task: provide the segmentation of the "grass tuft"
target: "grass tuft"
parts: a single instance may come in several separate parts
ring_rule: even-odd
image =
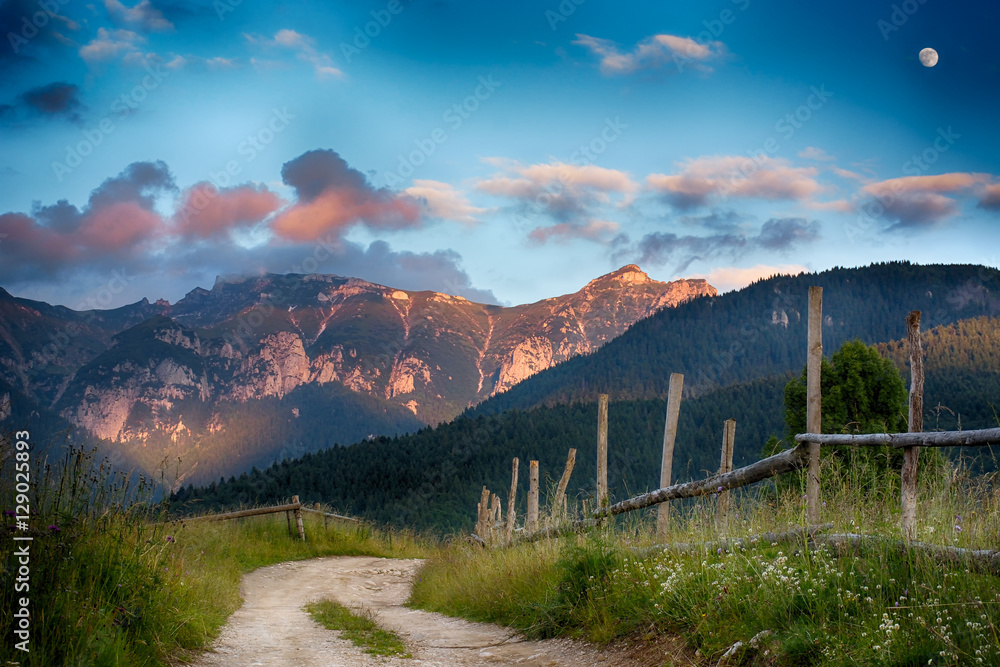
[[[379,627],[376,621],[376,615],[373,610],[363,607],[353,611],[330,599],[326,599],[309,604],[305,609],[316,621],[331,630],[339,631],[342,636],[371,655],[408,658],[412,657],[405,644],[396,633]]]

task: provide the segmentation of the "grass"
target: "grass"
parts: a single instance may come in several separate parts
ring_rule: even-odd
[[[396,633],[380,628],[377,623],[374,611],[362,607],[356,613],[332,600],[325,599],[308,605],[305,609],[314,619],[328,629],[340,631],[341,635],[371,655],[408,658],[412,657],[405,644]]]
[[[429,560],[417,581],[410,603],[413,607],[512,626],[532,637],[572,636],[602,643],[622,638],[678,635],[713,666],[736,642],[743,642],[733,664],[758,665],[917,665],[1000,664],[1000,579],[941,564],[918,550],[901,551],[886,541],[863,550],[839,554],[823,547],[812,549],[806,543],[762,544],[729,550],[713,545],[682,552],[654,548],[655,513],[639,518],[619,518],[614,526],[588,534],[488,550],[456,542]],[[993,477],[972,477],[953,469],[947,474],[924,482],[919,505],[921,540],[942,545],[1000,549],[1000,491]],[[735,537],[782,531],[805,522],[805,505],[800,486],[792,482],[782,491],[748,493],[735,499],[726,530],[717,524],[713,499],[704,499],[672,514],[672,542],[707,543],[726,535]],[[898,486],[891,473],[878,475],[826,460],[823,519],[834,524],[833,530],[900,538]]]
[[[18,565],[11,527],[0,538],[0,632],[6,639],[0,645],[0,664],[40,665],[164,666],[190,657],[209,645],[233,611],[240,606],[239,585],[244,573],[278,562],[334,555],[366,555],[386,557],[422,557],[435,547],[430,542],[410,533],[331,521],[327,530],[320,516],[305,514],[306,543],[289,536],[284,516],[268,515],[224,522],[169,522],[163,507],[150,501],[152,487],[148,482],[132,483],[126,476],[114,473],[85,452],[71,451],[48,467],[40,460],[33,462],[31,531],[31,535],[30,591],[14,592]],[[31,631],[30,654],[15,650],[13,638],[15,600],[26,593],[30,597]],[[13,499],[11,443],[4,440],[0,494],[5,503]]]

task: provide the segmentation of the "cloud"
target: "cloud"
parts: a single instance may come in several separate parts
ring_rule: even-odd
[[[588,216],[595,207],[613,202],[612,195],[619,195],[621,205],[627,205],[638,187],[625,172],[591,165],[579,165],[556,162],[524,166],[517,162],[493,159],[491,163],[504,169],[492,177],[478,181],[475,188],[487,193],[515,200],[522,206],[526,213],[543,213],[558,221],[565,222]]]
[[[752,229],[730,227],[712,235],[681,235],[671,232],[655,232],[647,234],[634,245],[622,248],[612,255],[616,261],[632,259],[641,265],[651,264],[658,265],[674,264],[674,273],[683,273],[696,261],[708,261],[724,256],[736,258],[746,252],[754,250],[786,252],[796,247],[817,241],[820,236],[820,223],[802,218],[771,218],[764,223],[755,235]]]
[[[280,208],[283,202],[280,197],[263,186],[244,185],[220,190],[209,182],[200,182],[189,188],[182,195],[178,210],[174,216],[176,232],[184,236],[204,239],[227,236],[232,229],[254,227]]]
[[[798,264],[767,265],[759,264],[745,268],[737,267],[716,267],[706,274],[693,274],[690,278],[704,278],[712,285],[718,289],[721,293],[742,288],[758,280],[765,279],[777,275],[795,275],[809,271],[808,267]]]
[[[149,251],[167,230],[164,221],[154,208],[158,196],[177,190],[172,177],[164,162],[132,163],[117,176],[107,179],[92,192],[86,206],[81,210],[64,200],[48,206],[36,203],[30,215],[14,212],[0,215],[0,234],[7,234],[0,248],[0,281],[21,281],[37,279],[52,279],[82,269],[98,269],[131,261]]]
[[[313,39],[307,35],[290,29],[281,29],[276,32],[273,39],[269,40],[255,35],[244,34],[244,38],[251,44],[288,49],[296,53],[298,59],[311,64],[318,78],[340,78],[345,74],[334,65],[331,57],[327,54],[319,51],[315,48]]]
[[[145,37],[135,32],[124,29],[109,30],[102,27],[98,29],[97,37],[79,49],[79,54],[82,59],[89,63],[103,62],[117,58],[141,57],[139,46],[147,41]]]
[[[296,191],[297,203],[279,214],[272,226],[276,234],[290,241],[306,241],[331,231],[339,233],[356,224],[363,224],[373,229],[398,229],[419,226],[422,222],[419,203],[409,197],[400,195],[390,190],[373,188],[362,173],[352,168],[333,150],[314,150],[306,153],[285,164],[282,169],[283,182]]]
[[[716,41],[701,43],[691,38],[665,34],[659,34],[648,37],[638,43],[630,52],[622,53],[613,41],[577,33],[577,38],[573,43],[585,47],[600,58],[600,71],[606,75],[624,75],[647,69],[659,69],[666,65],[675,65],[680,73],[686,65],[703,72],[710,72],[714,70],[707,63],[722,58],[727,50],[722,42]]]
[[[836,157],[830,155],[820,148],[809,146],[804,149],[797,154],[800,158],[824,162],[835,161]]]
[[[39,29],[32,21],[32,17],[43,8],[33,0],[2,0],[0,4],[0,36],[3,40],[3,45],[0,49],[0,72],[23,65],[25,61],[38,61],[43,56],[57,56],[70,40],[61,31],[79,31],[80,25],[71,19],[58,13],[51,13],[46,9],[43,13],[47,18],[47,22]],[[26,27],[25,22],[31,27],[31,32]],[[34,34],[29,38],[25,36],[29,34]]]
[[[862,195],[871,198],[862,208],[871,215],[882,216],[895,223],[890,228],[914,228],[934,226],[958,214],[962,205],[956,197],[979,193],[988,199],[993,178],[990,174],[980,173],[953,172],[937,175],[909,176],[885,180],[869,184],[862,188]]]
[[[996,183],[985,187],[982,192],[980,198],[979,206],[986,209],[996,210],[1000,210],[1000,183]]]
[[[529,240],[536,243],[543,244],[553,240],[563,243],[578,239],[582,239],[601,242],[610,240],[618,230],[619,226],[616,222],[603,220],[590,220],[582,223],[565,222],[545,227],[537,227],[529,235]]]
[[[680,163],[680,171],[673,174],[652,174],[647,177],[647,186],[652,190],[660,193],[676,208],[687,209],[705,205],[714,200],[729,197],[752,198],[770,200],[809,200],[825,189],[816,179],[818,171],[815,167],[794,167],[786,160],[778,158],[767,159],[733,156],[705,156]]]
[[[432,180],[415,179],[413,186],[405,190],[404,194],[420,201],[429,217],[451,220],[471,225],[480,221],[475,217],[484,213],[489,209],[472,206],[467,199],[450,184]]]
[[[79,89],[77,85],[61,82],[55,82],[30,89],[18,96],[13,104],[0,105],[0,117],[12,123],[32,118],[60,118],[75,124],[80,124],[82,120],[81,112],[85,109],[79,98]]]
[[[133,7],[127,7],[118,0],[104,0],[104,4],[112,21],[117,25],[130,27],[145,33],[152,32],[166,32],[174,30],[174,25],[164,17],[162,12],[154,6],[150,0],[143,0]]]

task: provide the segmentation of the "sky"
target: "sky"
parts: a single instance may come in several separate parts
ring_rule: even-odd
[[[13,294],[79,309],[116,307],[145,297],[175,302],[195,287],[211,288],[218,276],[316,272],[356,277],[403,289],[431,289],[489,303],[520,304],[575,291],[598,276],[633,262],[658,281],[701,276],[724,292],[769,275],[904,259],[921,263],[1000,264],[1000,54],[994,46],[1000,6],[992,2],[930,0],[814,2],[735,0],[676,2],[378,0],[277,2],[233,0],[0,0],[0,285]],[[924,48],[937,50],[936,65],[921,63]]]

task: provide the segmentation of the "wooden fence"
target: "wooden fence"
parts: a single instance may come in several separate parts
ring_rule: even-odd
[[[329,519],[360,523],[360,519],[322,511],[318,502],[314,508],[305,507],[299,500],[299,495],[293,495],[291,503],[275,506],[254,508],[224,513],[192,517],[183,519],[185,521],[218,521],[243,518],[253,516],[285,512],[288,524],[289,534],[293,534],[292,529],[293,516],[299,538],[305,542],[306,536],[301,512],[308,512],[324,516],[324,529],[327,528]]]
[[[710,478],[671,485],[671,469],[684,376],[675,373],[670,376],[659,488],[613,504],[607,500],[607,395],[600,395],[598,406],[596,505],[589,513],[584,503],[584,519],[562,524],[556,515],[577,450],[571,450],[550,519],[545,526],[539,526],[537,516],[537,461],[531,461],[532,485],[529,494],[529,516],[520,536],[534,539],[596,525],[612,516],[659,504],[656,536],[663,542],[669,533],[669,511],[667,501],[718,494],[717,519],[725,526],[729,506],[728,491],[793,471],[807,469],[807,521],[816,527],[821,520],[819,453],[823,446],[887,446],[904,449],[904,461],[901,473],[901,527],[908,545],[915,536],[918,458],[920,447],[973,446],[1000,444],[1000,428],[960,431],[922,432],[924,371],[920,331],[920,311],[912,311],[906,319],[911,381],[909,396],[909,429],[908,433],[856,434],[821,434],[822,287],[809,287],[806,433],[795,435],[795,447],[732,471],[732,460],[736,422],[728,419],[724,424],[722,453],[719,473]],[[481,505],[475,538],[484,544],[508,543],[513,537],[514,511],[518,459],[514,459],[506,525],[501,532],[498,520],[490,520],[491,516],[500,517],[499,497],[495,496],[495,515]],[[484,486],[483,501],[491,496]]]

